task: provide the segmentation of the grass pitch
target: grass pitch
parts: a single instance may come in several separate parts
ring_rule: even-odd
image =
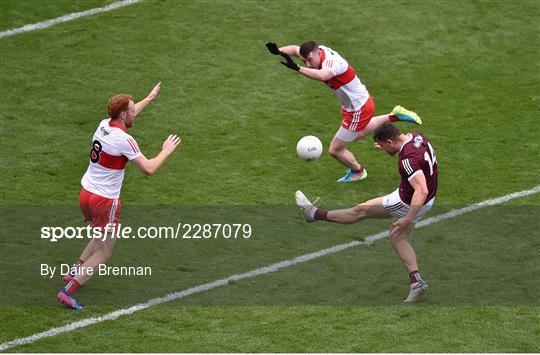
[[[297,139],[311,133],[328,145],[340,122],[337,99],[325,86],[283,68],[263,45],[271,39],[281,45],[314,39],[339,51],[356,70],[375,100],[378,115],[400,104],[420,113],[425,123],[420,129],[431,139],[439,161],[440,187],[434,213],[532,187],[540,181],[539,113],[540,71],[539,3],[534,1],[510,2],[357,2],[147,1],[138,4],[42,30],[0,39],[0,151],[2,219],[0,277],[2,286],[0,340],[4,342],[145,301],[172,292],[363,237],[387,229],[389,221],[371,221],[353,226],[302,223],[293,207],[293,192],[300,188],[310,196],[321,196],[323,206],[346,206],[392,191],[399,182],[395,159],[373,150],[369,139],[350,148],[369,171],[369,178],[360,185],[339,185],[334,182],[344,170],[327,155],[312,163],[301,162],[294,153]],[[386,241],[328,256],[270,274],[201,293],[167,304],[10,350],[40,352],[107,351],[364,352],[379,351],[448,352],[538,352],[539,313],[538,212],[540,201],[537,195],[418,229],[413,240],[422,272],[432,287],[423,304],[406,307],[398,304],[407,293],[405,273]],[[157,101],[143,111],[131,132],[147,156],[157,154],[166,135],[178,132],[185,142],[155,177],[143,177],[132,165],[127,169],[122,198],[125,208],[122,221],[128,224],[169,225],[179,222],[252,222],[255,232],[249,240],[127,240],[117,246],[110,265],[150,264],[155,274],[146,278],[106,277],[94,279],[78,293],[87,310],[75,314],[58,307],[53,296],[61,283],[39,276],[40,263],[73,263],[86,241],[65,239],[54,244],[38,238],[42,225],[81,225],[77,204],[80,179],[86,168],[91,135],[100,119],[106,117],[106,100],[115,93],[126,92],[142,99],[157,81],[164,82]],[[3,30],[110,3],[106,2],[20,1],[0,3],[0,26]],[[402,130],[417,129],[401,123]]]

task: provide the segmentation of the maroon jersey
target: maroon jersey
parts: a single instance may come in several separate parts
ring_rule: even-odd
[[[427,137],[424,136],[418,132],[411,132],[408,139],[401,148],[399,154],[398,166],[401,177],[401,182],[399,188],[399,194],[402,201],[410,205],[414,191],[413,187],[411,186],[410,181],[413,177],[421,171],[423,172],[426,180],[428,190],[428,194],[423,204],[435,197],[437,188],[437,180],[438,174],[436,156],[434,151]]]

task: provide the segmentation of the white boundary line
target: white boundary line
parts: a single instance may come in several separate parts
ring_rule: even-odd
[[[284,268],[309,261],[326,255],[336,253],[360,245],[368,245],[377,240],[384,238],[388,235],[389,231],[384,231],[365,238],[364,242],[356,241],[338,245],[312,253],[299,256],[293,259],[286,260],[273,264],[239,274],[235,274],[227,278],[221,279],[156,298],[151,299],[147,302],[138,304],[131,307],[122,309],[96,317],[88,318],[62,326],[53,328],[27,337],[20,338],[0,344],[0,352],[13,347],[29,344],[41,339],[54,336],[105,321],[112,320],[124,315],[128,315],[144,309],[169,302],[202,292],[226,285],[231,282],[255,277],[261,275],[271,273]],[[483,201],[479,203],[471,205],[429,218],[417,224],[416,228],[427,226],[445,219],[449,219],[483,208],[503,203],[510,200],[538,193],[540,192],[540,185],[534,186],[534,188]]]
[[[122,7],[134,4],[139,2],[143,0],[123,0],[115,2],[103,7],[90,9],[85,11],[72,13],[53,19],[47,20],[40,22],[32,24],[28,24],[22,27],[21,27],[0,32],[0,38],[12,36],[21,33],[30,32],[28,31],[38,30],[50,27],[60,23],[62,23],[74,20],[78,18],[92,15],[113,10]]]

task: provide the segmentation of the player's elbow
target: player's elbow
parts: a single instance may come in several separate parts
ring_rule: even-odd
[[[148,165],[144,165],[140,167],[141,172],[146,176],[151,176],[155,174],[155,170],[149,163]]]
[[[424,198],[427,197],[429,192],[426,186],[422,186],[415,189],[415,193]]]
[[[328,73],[324,72],[320,74],[319,79],[322,81],[327,81],[331,79],[332,79],[333,75],[332,73]]]
[[[140,157],[139,157],[132,161],[134,162],[134,163],[141,172],[142,174],[146,176],[150,176],[154,174],[156,169],[154,167],[152,160],[148,160],[144,156]]]
[[[143,174],[146,176],[151,176],[155,174],[157,170],[157,169],[153,167],[150,167],[146,169],[143,172]]]

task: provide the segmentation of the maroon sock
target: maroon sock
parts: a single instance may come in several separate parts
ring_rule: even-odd
[[[327,220],[327,217],[328,211],[323,209],[318,208],[315,212],[314,217],[315,220]]]
[[[77,281],[73,280],[71,280],[64,288],[65,291],[71,294],[73,294],[79,289],[80,285]]]
[[[410,284],[416,283],[422,279],[420,275],[418,270],[415,270],[410,273],[409,274],[409,278]]]
[[[393,122],[399,121],[398,117],[394,115],[389,115],[390,121]]]

